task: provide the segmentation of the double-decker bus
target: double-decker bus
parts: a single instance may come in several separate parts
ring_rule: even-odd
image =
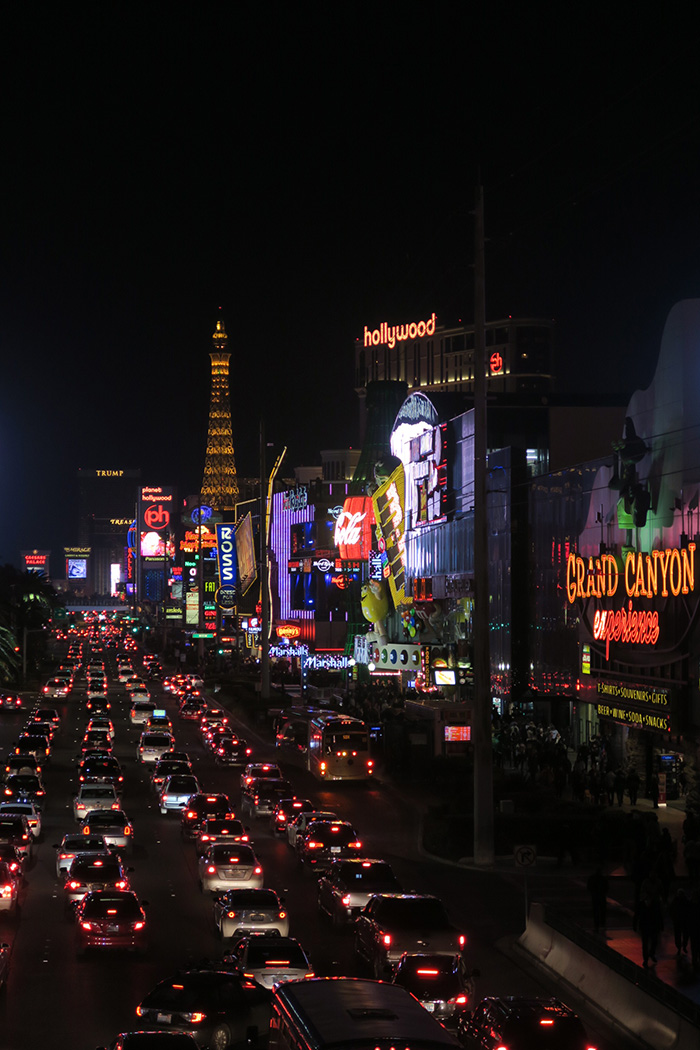
[[[290,761],[294,761],[323,781],[365,781],[373,775],[374,763],[370,754],[368,726],[362,720],[337,712],[314,708],[292,708],[278,718],[276,726],[276,745]]]

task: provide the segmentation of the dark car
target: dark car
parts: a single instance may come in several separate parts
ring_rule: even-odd
[[[317,821],[310,824],[298,851],[299,861],[310,870],[323,870],[329,867],[335,859],[351,856],[358,856],[362,845],[352,825],[346,821]]]
[[[247,843],[251,840],[247,829],[240,820],[235,818],[232,813],[225,816],[210,818],[204,820],[199,831],[196,836],[195,841],[198,854],[203,854],[212,845],[223,842]]]
[[[86,780],[97,779],[109,781],[119,792],[124,782],[124,776],[120,764],[116,758],[109,756],[102,758],[87,758],[81,761],[79,769],[79,782],[83,784]]]
[[[94,695],[86,698],[86,708],[92,715],[103,714],[107,714],[111,709],[111,704],[107,696],[98,696]]]
[[[0,843],[9,844],[15,846],[20,855],[26,859],[31,855],[33,835],[25,817],[0,814]]]
[[[5,773],[6,777],[15,773],[34,773],[38,775],[41,773],[41,765],[33,755],[21,753],[19,754],[11,754],[6,758]]]
[[[185,838],[195,838],[205,820],[214,817],[222,817],[233,811],[228,795],[221,793],[215,794],[199,793],[191,797],[187,806],[182,810],[181,825],[181,832]]]
[[[199,722],[203,713],[206,709],[206,705],[204,701],[199,698],[186,698],[179,708],[179,717],[186,721],[192,721]]]
[[[587,1039],[584,1027],[579,1017],[557,998],[519,997],[488,997],[481,1000],[472,1013],[463,1015],[458,1023],[458,1035],[461,1043],[472,1050],[494,1050],[506,1046],[512,1050],[594,1050]]]
[[[14,800],[27,799],[36,803],[40,808],[43,804],[45,799],[45,790],[39,776],[33,773],[18,773],[7,776],[2,794],[5,800]]]
[[[0,692],[0,711],[17,710],[22,708],[22,699],[18,693],[14,693]]]
[[[191,970],[177,973],[171,978],[160,982],[142,1001],[135,1011],[144,1026],[188,1032],[194,1036],[198,1047],[208,1047],[214,1050],[248,1042],[256,1046],[259,1036],[266,1037],[268,1031],[270,1014],[270,993],[253,982],[227,971],[213,970]]]
[[[355,924],[355,954],[370,967],[378,980],[397,964],[404,952],[426,952],[453,956],[462,952],[466,945],[466,938],[451,923],[442,901],[433,895],[387,893],[373,895],[357,918]]]
[[[65,905],[70,908],[80,902],[87,893],[98,891],[116,891],[130,889],[126,872],[118,856],[110,851],[100,854],[78,854],[71,864],[64,886]]]
[[[5,863],[12,874],[19,879],[24,879],[24,858],[16,847],[9,843],[0,843],[0,862]]]
[[[241,793],[241,815],[245,813],[253,817],[269,817],[280,799],[289,797],[292,793],[292,787],[290,782],[286,780],[278,780],[263,779],[252,781]]]
[[[334,861],[323,877],[318,880],[318,903],[319,911],[330,918],[334,926],[346,925],[355,919],[365,906],[372,895],[380,893],[401,892],[401,887],[390,865],[385,860],[362,857]]]
[[[420,953],[406,953],[401,957],[394,973],[393,981],[414,995],[435,1018],[446,1026],[455,1027],[464,1013],[474,1005],[474,977],[479,975],[478,971],[468,971],[461,955],[451,956]]]
[[[288,822],[301,812],[313,812],[315,808],[315,804],[310,800],[296,797],[284,797],[279,800],[274,807],[270,816],[271,826],[274,833],[286,835],[287,826]]]
[[[146,917],[140,902],[134,893],[128,890],[104,890],[87,893],[76,907],[76,949],[78,954],[82,954],[89,948],[117,948],[128,949],[143,953],[146,948]]]
[[[216,762],[221,765],[244,765],[250,762],[252,754],[252,749],[247,740],[239,737],[231,737],[225,736],[217,741],[213,751]]]
[[[40,762],[45,762],[49,757],[51,749],[51,745],[50,741],[47,737],[32,733],[21,733],[14,748],[15,755],[25,753],[31,754]]]
[[[175,759],[165,758],[158,761],[155,766],[151,779],[152,784],[158,794],[166,780],[173,775],[186,775],[192,773],[192,766],[190,762],[183,759]]]

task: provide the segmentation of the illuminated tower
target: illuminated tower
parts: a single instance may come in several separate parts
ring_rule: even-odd
[[[210,354],[212,375],[207,446],[201,493],[201,502],[220,512],[234,511],[239,492],[236,470],[233,442],[229,388],[229,366],[230,354],[226,352],[227,338],[223,322],[219,318],[213,336],[213,350]]]

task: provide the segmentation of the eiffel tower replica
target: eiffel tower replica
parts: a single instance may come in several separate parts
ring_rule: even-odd
[[[212,374],[207,445],[200,501],[220,513],[233,512],[239,495],[234,453],[229,388],[229,367],[230,353],[226,351],[228,341],[223,322],[219,317],[213,336],[213,350],[210,354]]]

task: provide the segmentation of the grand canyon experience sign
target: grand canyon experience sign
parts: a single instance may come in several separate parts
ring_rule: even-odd
[[[604,601],[623,596],[622,605],[617,607],[596,607],[593,615],[592,632],[595,641],[605,641],[608,660],[610,642],[637,645],[656,645],[660,631],[658,608],[640,607],[635,600],[675,597],[695,593],[695,543],[689,543],[687,548],[668,548],[647,553],[628,551],[622,564],[613,555],[605,554],[587,559],[572,553],[567,557],[566,578],[566,591],[569,604],[594,599]]]

